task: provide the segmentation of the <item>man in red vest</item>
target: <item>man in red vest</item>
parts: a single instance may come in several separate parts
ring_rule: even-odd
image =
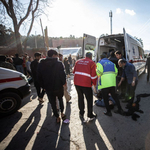
[[[74,76],[74,82],[76,89],[76,90],[78,94],[78,106],[80,111],[79,114],[80,118],[83,118],[84,116],[84,107],[85,109],[84,100],[84,94],[87,100],[87,104],[88,110],[87,116],[92,120],[96,118],[96,115],[93,114],[93,99],[92,84],[95,86],[96,86],[97,77],[96,72],[96,65],[94,61],[92,61],[92,53],[88,52],[87,54],[86,52],[86,58],[78,60],[75,65],[73,72]]]

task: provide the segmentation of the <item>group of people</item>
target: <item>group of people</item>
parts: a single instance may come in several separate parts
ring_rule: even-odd
[[[15,56],[11,56],[11,57],[3,55],[0,55],[0,67],[4,67],[10,69],[18,71],[26,75],[27,76],[29,76],[30,75],[31,77],[31,72],[30,65],[33,59],[33,58],[29,56],[25,53],[25,54],[21,56],[23,57],[19,57],[19,54],[15,54]]]
[[[106,54],[103,53],[101,56],[101,60],[96,64],[92,59],[92,53],[88,52],[86,53],[86,57],[82,59],[77,60],[74,66],[73,72],[74,76],[74,83],[78,96],[78,100],[79,114],[80,118],[84,118],[85,109],[84,100],[84,94],[87,101],[87,117],[91,120],[95,119],[97,115],[93,113],[93,90],[96,94],[99,90],[102,95],[106,109],[105,115],[112,116],[111,109],[109,105],[109,94],[113,98],[118,108],[114,113],[125,114],[122,108],[117,94],[116,93],[116,87],[120,87],[125,79],[127,80],[127,84],[126,97],[125,101],[128,102],[128,106],[132,104],[134,100],[134,96],[136,87],[138,80],[134,65],[126,61],[122,56],[120,51],[115,51],[117,52],[112,52],[109,58],[106,57]],[[30,69],[30,72],[32,76],[37,93],[38,97],[39,103],[43,103],[43,97],[46,92],[50,103],[55,117],[56,117],[56,122],[59,123],[62,117],[63,121],[66,117],[64,113],[63,114],[64,108],[63,98],[64,94],[64,89],[67,89],[66,75],[70,74],[70,67],[69,70],[66,66],[68,63],[72,69],[73,63],[71,55],[63,60],[63,55],[59,54],[54,50],[52,49],[47,52],[47,57],[41,59],[41,53],[38,52],[34,54],[34,60],[28,57],[28,64],[26,61],[26,66],[24,66],[24,69],[22,68],[24,63],[27,59],[27,55],[25,55],[23,59],[19,58],[17,54],[16,54],[12,64],[14,64],[14,69],[24,73]],[[59,102],[59,108],[61,112],[61,118],[60,118],[56,102],[57,98]],[[118,75],[121,78],[117,78]]]
[[[134,99],[135,91],[138,80],[137,74],[135,68],[133,64],[129,63],[123,58],[121,52],[119,51],[115,51],[117,52],[111,52],[111,55],[108,59],[106,55],[104,52],[101,56],[101,60],[96,64],[92,61],[92,53],[88,52],[87,54],[86,52],[86,58],[78,60],[75,65],[73,73],[74,73],[74,82],[78,96],[79,113],[80,117],[84,118],[84,94],[88,102],[87,103],[88,111],[87,115],[92,121],[95,117],[96,119],[96,114],[93,113],[93,97],[92,86],[95,93],[99,91],[101,92],[104,102],[106,109],[107,110],[103,113],[108,116],[112,116],[111,109],[109,103],[109,94],[114,99],[118,109],[113,112],[118,113],[124,116],[124,112],[120,104],[120,102],[117,94],[116,93],[116,88],[120,87],[125,79],[127,80],[127,85],[125,101],[128,102],[127,107],[133,103]],[[118,80],[117,76],[119,75],[121,76]],[[122,89],[125,87],[121,88]]]
[[[63,62],[65,67],[65,71],[68,78],[70,77],[70,69],[71,71],[74,66],[76,61],[73,57],[72,59],[71,53],[68,58],[66,57],[65,57]],[[60,53],[59,55],[61,55]]]

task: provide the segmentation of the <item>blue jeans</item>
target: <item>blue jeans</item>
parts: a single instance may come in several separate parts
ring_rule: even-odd
[[[23,67],[22,65],[16,65],[16,70],[24,74]]]

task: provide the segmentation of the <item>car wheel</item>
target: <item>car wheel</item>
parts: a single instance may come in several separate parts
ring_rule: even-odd
[[[11,114],[17,111],[20,107],[21,103],[21,99],[19,95],[15,93],[11,92],[6,93],[0,94],[0,116],[6,116]]]

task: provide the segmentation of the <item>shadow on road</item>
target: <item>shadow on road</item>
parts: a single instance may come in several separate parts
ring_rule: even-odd
[[[5,150],[13,150],[11,149],[18,150],[25,149],[29,142],[35,132],[35,128],[36,129],[41,117],[40,109],[44,106],[41,105],[38,105],[34,111],[32,113],[27,120],[21,127],[14,137],[13,137],[11,141]]]
[[[104,150],[107,149],[106,145],[105,145],[101,136],[99,133],[99,131],[95,123],[96,120],[92,120],[94,121],[84,124],[83,125],[83,133],[86,149],[87,150],[95,150],[100,149]]]
[[[6,117],[0,118],[0,123],[1,121],[0,126],[0,130],[1,128],[0,133],[0,142],[2,142],[12,130],[12,129],[17,122],[21,119],[22,115],[22,113],[21,112],[17,112],[14,114]]]

